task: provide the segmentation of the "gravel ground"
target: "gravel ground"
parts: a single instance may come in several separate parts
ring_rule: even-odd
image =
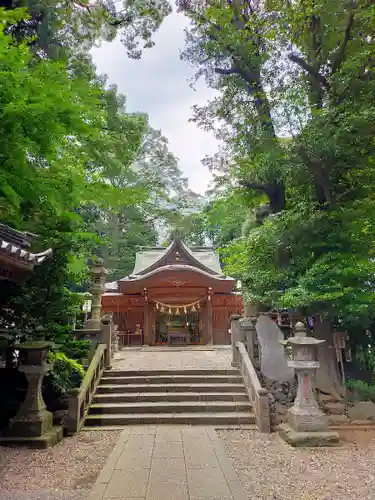
[[[287,445],[275,433],[269,436],[252,431],[225,430],[218,433],[240,479],[249,495],[249,500],[350,500],[356,499],[375,500],[375,431],[356,430],[352,431],[341,431],[342,446],[333,448],[323,448],[295,449]]]
[[[85,431],[75,436],[66,438],[54,447],[46,450],[31,450],[24,448],[14,448],[0,447],[0,500],[85,500],[90,490],[114,445],[119,437],[120,431]]]

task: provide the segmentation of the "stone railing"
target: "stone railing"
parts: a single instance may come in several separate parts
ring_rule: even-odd
[[[80,387],[71,391],[70,392],[68,398],[68,408],[67,415],[65,420],[64,427],[69,435],[79,432],[84,422],[88,409],[96,390],[106,364],[107,345],[103,344],[98,344]]]
[[[257,425],[261,433],[270,433],[270,415],[268,391],[264,388],[261,385],[254,367],[251,361],[243,341],[239,341],[234,345],[237,352],[238,367],[240,371],[247,389],[248,395],[251,403],[252,403]]]

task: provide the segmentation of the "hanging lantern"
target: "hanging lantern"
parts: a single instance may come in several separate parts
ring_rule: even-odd
[[[184,313],[187,314],[187,309],[185,305],[184,309]]]
[[[169,308],[169,314],[172,314],[172,310],[173,309]]]
[[[156,307],[157,311],[159,308],[159,304],[160,303],[156,302]]]
[[[163,304],[160,309],[161,312],[163,313],[165,310]]]
[[[193,312],[197,311],[196,310],[195,306],[193,303],[191,310]]]
[[[198,311],[200,308],[200,304],[198,301],[197,306]]]
[[[178,307],[175,312],[176,315],[179,315],[180,314],[179,309]]]

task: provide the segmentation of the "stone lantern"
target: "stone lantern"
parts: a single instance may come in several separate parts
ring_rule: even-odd
[[[96,259],[91,268],[92,282],[91,292],[92,296],[92,311],[91,318],[87,321],[85,325],[85,329],[100,329],[101,323],[101,296],[105,290],[105,281],[107,273],[107,270],[104,268],[102,259]]]
[[[37,447],[44,448],[57,442],[63,438],[63,431],[61,427],[53,427],[53,415],[47,409],[42,396],[42,384],[44,376],[51,368],[47,360],[49,351],[55,344],[44,340],[44,335],[40,335],[40,330],[36,335],[36,340],[27,341],[13,346],[19,351],[20,361],[19,371],[25,374],[28,383],[26,396],[15,417],[11,419],[6,434],[0,438],[0,443],[22,443]]]
[[[335,445],[339,441],[339,437],[338,433],[330,431],[328,427],[328,419],[324,413],[320,410],[316,398],[313,383],[315,371],[319,366],[316,350],[319,345],[325,342],[325,340],[320,340],[313,337],[307,337],[304,323],[298,322],[295,327],[296,331],[295,336],[280,342],[285,346],[291,346],[292,351],[291,360],[288,361],[288,365],[295,370],[298,381],[298,386],[297,395],[293,405],[288,411],[288,424],[284,424],[280,427],[279,434],[290,444],[294,446],[320,446]]]

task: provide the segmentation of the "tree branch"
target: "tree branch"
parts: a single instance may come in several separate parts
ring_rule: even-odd
[[[227,69],[219,68],[215,68],[214,71],[217,74],[229,76],[229,75],[240,74],[240,70],[237,68],[232,67],[232,68]]]
[[[120,26],[123,24],[130,24],[133,20],[133,19],[129,14],[126,16],[118,19],[114,18],[115,20],[108,23],[110,26],[114,26],[115,27]]]
[[[91,12],[90,6],[79,1],[74,0],[73,3],[73,5],[77,5],[75,6],[80,7],[88,11],[89,12]]]
[[[349,14],[347,21],[346,28],[344,33],[344,37],[333,61],[332,66],[331,74],[333,74],[339,70],[343,62],[347,45],[350,39],[351,31],[354,21],[354,13],[352,10]]]
[[[290,61],[294,62],[300,66],[303,69],[312,77],[322,86],[328,90],[330,89],[329,81],[314,68],[310,65],[302,58],[294,54],[290,54],[288,57]]]
[[[249,189],[262,192],[267,195],[269,201],[269,205],[271,212],[275,214],[284,210],[286,206],[285,189],[284,182],[276,180],[272,181],[267,184],[262,184],[258,182],[254,182],[242,180],[239,182],[240,186]]]

